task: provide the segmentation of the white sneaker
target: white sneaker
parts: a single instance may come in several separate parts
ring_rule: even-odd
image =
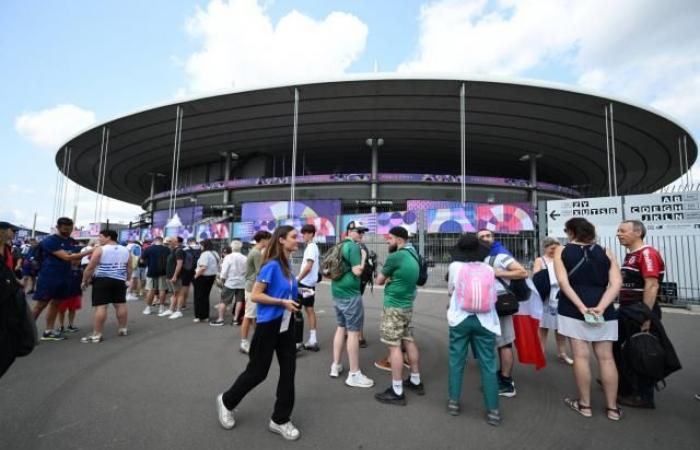
[[[142,313],[145,315],[150,315],[152,314],[152,310],[150,306],[146,306]]]
[[[374,386],[374,380],[370,379],[360,372],[353,375],[349,374],[345,382],[346,385],[353,387],[370,388]]]
[[[126,297],[126,301],[135,301],[139,300],[139,297],[131,293],[128,293]]]
[[[269,430],[274,433],[280,434],[284,439],[292,441],[299,439],[300,433],[298,429],[293,425],[291,421],[281,425],[277,424],[271,420],[269,426]]]
[[[118,331],[118,336],[127,336],[128,334],[128,329],[126,328],[120,328]]]
[[[249,341],[242,341],[240,345],[240,351],[245,354],[249,354],[250,350],[250,345]]]
[[[343,364],[338,364],[332,363],[330,372],[329,376],[333,378],[338,378],[343,371],[344,369],[342,365]]]
[[[169,319],[178,319],[183,317],[183,315],[181,311],[177,311],[173,313],[169,316]]]
[[[223,428],[228,430],[232,429],[235,425],[235,417],[233,411],[228,410],[224,405],[222,399],[224,394],[219,394],[216,399],[217,411],[218,418],[220,423]]]
[[[158,314],[159,317],[164,317],[169,316],[174,313],[169,309],[165,309]]]

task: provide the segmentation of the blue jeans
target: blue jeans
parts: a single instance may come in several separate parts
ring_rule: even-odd
[[[333,298],[334,301],[338,327],[346,328],[350,332],[358,332],[362,330],[364,321],[364,310],[361,295],[348,298]]]

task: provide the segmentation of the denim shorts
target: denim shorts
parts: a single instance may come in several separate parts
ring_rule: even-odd
[[[333,297],[337,319],[337,324],[339,327],[346,328],[348,331],[357,332],[361,331],[363,327],[364,317],[364,310],[361,296],[354,296],[356,297],[344,298]]]

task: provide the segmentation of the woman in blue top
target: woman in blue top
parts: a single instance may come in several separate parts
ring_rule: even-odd
[[[590,390],[591,374],[589,364],[590,353],[589,348],[590,343],[598,363],[607,404],[605,412],[609,420],[618,421],[622,415],[617,403],[618,372],[613,357],[613,342],[617,340],[618,327],[616,313],[612,304],[619,292],[622,282],[619,267],[613,254],[596,243],[595,227],[584,218],[572,218],[565,223],[565,231],[570,241],[567,245],[556,250],[554,258],[555,274],[560,287],[557,322],[559,333],[570,338],[574,362],[574,374],[579,393],[578,399],[565,398],[565,403],[584,417],[592,417]]]
[[[257,323],[250,347],[250,360],[245,370],[237,379],[229,390],[217,397],[217,408],[220,424],[226,429],[232,429],[235,424],[234,409],[252,389],[266,379],[275,352],[280,366],[280,376],[277,389],[277,399],[269,425],[270,431],[277,433],[288,440],[297,440],[300,436],[300,431],[289,421],[294,403],[294,381],[296,365],[296,354],[293,313],[298,312],[301,306],[295,301],[298,297],[296,277],[291,272],[290,256],[298,247],[296,230],[290,226],[281,226],[275,229],[251,294],[251,300],[257,304]]]

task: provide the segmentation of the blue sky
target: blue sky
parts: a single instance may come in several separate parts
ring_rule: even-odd
[[[560,82],[626,97],[642,104],[654,106],[680,119],[696,136],[700,126],[700,38],[700,8],[695,1],[671,0],[662,9],[652,0],[587,1],[559,0],[324,1],[186,0],[41,0],[3,0],[0,4],[0,80],[0,145],[6,169],[0,183],[0,219],[30,225],[34,210],[38,210],[40,227],[47,229],[52,214],[56,169],[52,156],[61,142],[90,124],[180,96],[246,85],[252,80],[274,83],[308,75],[309,66],[318,67],[313,76],[332,76],[373,71],[376,61],[381,71],[462,73],[469,75],[518,77]],[[93,216],[95,194],[80,192],[79,223]],[[139,209],[111,201],[111,220],[129,220]],[[252,39],[267,43],[266,52],[246,53]],[[289,57],[284,75],[270,69],[281,56]],[[317,47],[305,52],[299,49],[320,41]],[[664,24],[651,33],[648,24]],[[72,187],[67,205],[72,210]]]

